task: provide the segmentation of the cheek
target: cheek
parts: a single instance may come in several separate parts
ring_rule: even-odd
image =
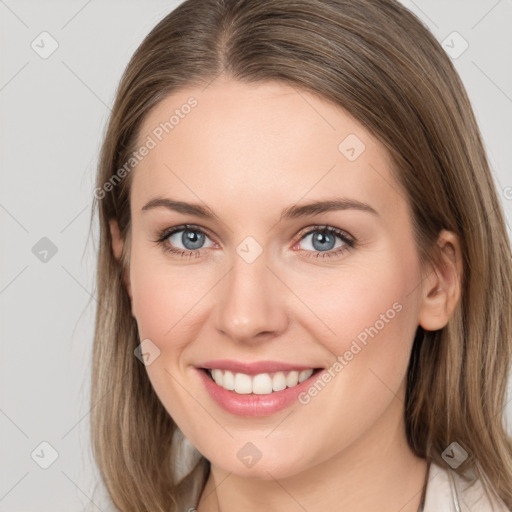
[[[181,340],[177,333],[182,332],[185,326],[190,333],[190,324],[195,312],[195,308],[204,294],[204,286],[197,284],[203,281],[205,276],[198,277],[199,265],[192,270],[183,266],[170,265],[158,250],[145,248],[142,242],[138,241],[132,247],[130,278],[132,293],[132,313],[136,319],[141,339],[149,338],[157,345]]]
[[[307,315],[308,321],[301,320],[304,328],[316,334],[315,339],[331,352],[330,380],[326,383],[314,382],[301,398],[310,415],[324,417],[326,428],[323,438],[332,440],[328,445],[341,448],[377,421],[391,405],[396,395],[403,402],[404,382],[417,323],[418,311],[415,294],[411,292],[411,285],[418,269],[415,265],[414,255],[409,259],[402,254],[401,259],[388,254],[387,258],[381,258],[372,266],[368,264],[359,269],[353,268],[346,272],[345,277],[326,282],[323,287],[310,288],[307,296],[308,304],[317,304],[316,312],[321,319]],[[325,329],[326,324],[335,334]],[[328,425],[337,425],[335,430]]]
[[[141,339],[149,338],[158,345],[161,340],[172,327],[175,322],[175,316],[180,312],[176,310],[177,308],[177,303],[174,290],[163,280],[151,270],[139,275],[137,270],[133,271],[132,290],[132,308],[133,314],[136,319]]]
[[[342,348],[342,343],[355,338],[375,325],[379,331],[388,331],[403,327],[404,323],[411,322],[411,316],[415,316],[415,306],[416,297],[412,283],[419,282],[419,269],[414,255],[396,254],[389,250],[383,251],[378,256],[374,253],[353,262],[347,259],[347,265],[341,263],[339,269],[323,269],[308,273],[295,273],[287,276],[288,282],[294,282],[294,292],[310,310],[311,314],[304,314],[297,317],[305,325],[307,321],[308,329],[327,333],[325,339],[331,339],[335,349],[337,344]],[[364,339],[364,333],[359,338]],[[393,325],[393,329],[387,328]]]
[[[194,322],[194,306],[201,298],[201,290],[186,286],[190,279],[184,276],[183,269],[171,268],[156,251],[146,249],[143,244],[133,243],[131,257],[130,278],[132,293],[132,312],[137,322],[140,340],[149,339],[158,349],[158,354],[151,363],[145,367],[148,377],[155,392],[171,417],[179,424],[186,424],[188,418],[187,412],[190,406],[190,398],[181,385],[183,368],[180,368],[181,357],[198,322]]]
[[[328,349],[333,363],[337,356],[342,367],[344,386],[349,387],[354,394],[371,398],[376,386],[382,387],[379,378],[383,380],[394,391],[398,389],[406,371],[418,322],[417,287],[412,284],[419,282],[419,264],[411,245],[411,251],[387,249],[379,252],[379,257],[373,254],[364,261],[341,267],[339,272],[324,273],[313,282],[309,277],[295,275],[297,295],[302,298],[312,313],[296,315],[304,330],[315,333],[315,339]]]

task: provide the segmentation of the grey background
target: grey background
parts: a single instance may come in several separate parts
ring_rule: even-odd
[[[94,496],[95,507],[89,502],[97,476],[89,444],[89,383],[95,300],[92,296],[97,233],[88,241],[89,218],[98,150],[118,81],[132,53],[151,28],[180,2],[161,1],[79,0],[55,2],[0,0],[0,98],[1,160],[0,215],[1,244],[0,261],[0,461],[0,511],[19,512],[80,511],[87,505],[100,511],[104,504]],[[404,4],[424,20],[440,42],[456,31],[468,42],[469,48],[454,61],[468,91],[486,143],[497,186],[507,217],[509,232],[512,220],[512,0],[449,1],[403,0]],[[45,30],[58,42],[58,49],[45,60],[31,47],[33,41],[48,52],[52,41],[38,37]],[[59,454],[49,469],[42,469],[38,464],[50,462],[51,450],[39,444],[46,440]],[[512,430],[512,401],[505,412],[508,427]],[[462,49],[460,39],[447,39],[455,51]],[[43,237],[47,237],[58,251],[54,254]]]

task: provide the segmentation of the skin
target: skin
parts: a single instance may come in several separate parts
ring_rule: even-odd
[[[426,461],[415,456],[406,442],[403,416],[406,371],[417,325],[433,331],[446,325],[460,297],[460,244],[455,234],[442,230],[438,241],[442,257],[438,267],[421,267],[413,237],[411,212],[404,193],[391,174],[392,163],[386,149],[361,125],[340,108],[316,96],[280,83],[244,84],[222,77],[205,89],[189,87],[167,97],[146,116],[139,138],[140,143],[192,95],[199,103],[133,170],[131,194],[132,230],[129,267],[125,277],[141,339],[151,339],[161,353],[146,369],[150,380],[163,405],[187,437],[211,463],[211,473],[198,508],[199,512],[268,510],[281,512],[338,510],[351,511],[414,512],[418,509],[427,467]],[[357,335],[376,322],[396,302],[403,307],[306,406],[298,402],[277,414],[256,418],[237,417],[223,410],[210,399],[194,367],[208,359],[275,360],[329,369],[339,354],[344,355]],[[209,231],[198,257],[185,257],[166,253],[155,241],[162,230],[188,223]],[[379,215],[357,210],[338,210],[280,222],[281,211],[288,206],[337,197],[351,198],[371,205]],[[314,233],[301,239],[319,224],[339,228],[357,240],[353,249],[337,238],[332,254],[344,245],[346,250],[327,259],[313,242]],[[210,220],[161,208],[140,211],[144,204],[157,197],[208,205],[218,216]],[[337,148],[348,134],[355,134],[365,145],[364,153],[351,162]],[[248,236],[253,237],[264,251],[250,264],[235,249]],[[245,467],[236,454],[249,441],[263,454],[254,467]],[[113,253],[119,259],[124,244],[115,221],[111,222]],[[180,233],[164,242],[184,250]]]

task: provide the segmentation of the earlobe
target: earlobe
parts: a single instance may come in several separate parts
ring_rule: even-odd
[[[110,230],[112,241],[112,250],[115,257],[119,262],[121,257],[123,248],[123,243],[117,221],[114,218],[109,221],[110,226]]]
[[[452,315],[461,296],[461,279],[463,271],[462,254],[460,241],[454,233],[444,230],[440,234],[438,241],[438,257],[436,265],[430,269],[422,284],[422,295],[418,322],[421,327],[429,331],[439,330],[446,326]]]

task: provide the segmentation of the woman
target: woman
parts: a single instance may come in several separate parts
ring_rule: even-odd
[[[443,49],[415,16],[393,0],[186,0],[151,31],[133,56],[122,79],[104,141],[95,192],[101,231],[98,266],[98,303],[94,349],[92,431],[94,453],[110,497],[118,511],[178,511],[285,510],[408,511],[505,510],[512,507],[512,445],[501,420],[510,358],[512,283],[511,254],[504,221],[475,118],[462,83]]]

